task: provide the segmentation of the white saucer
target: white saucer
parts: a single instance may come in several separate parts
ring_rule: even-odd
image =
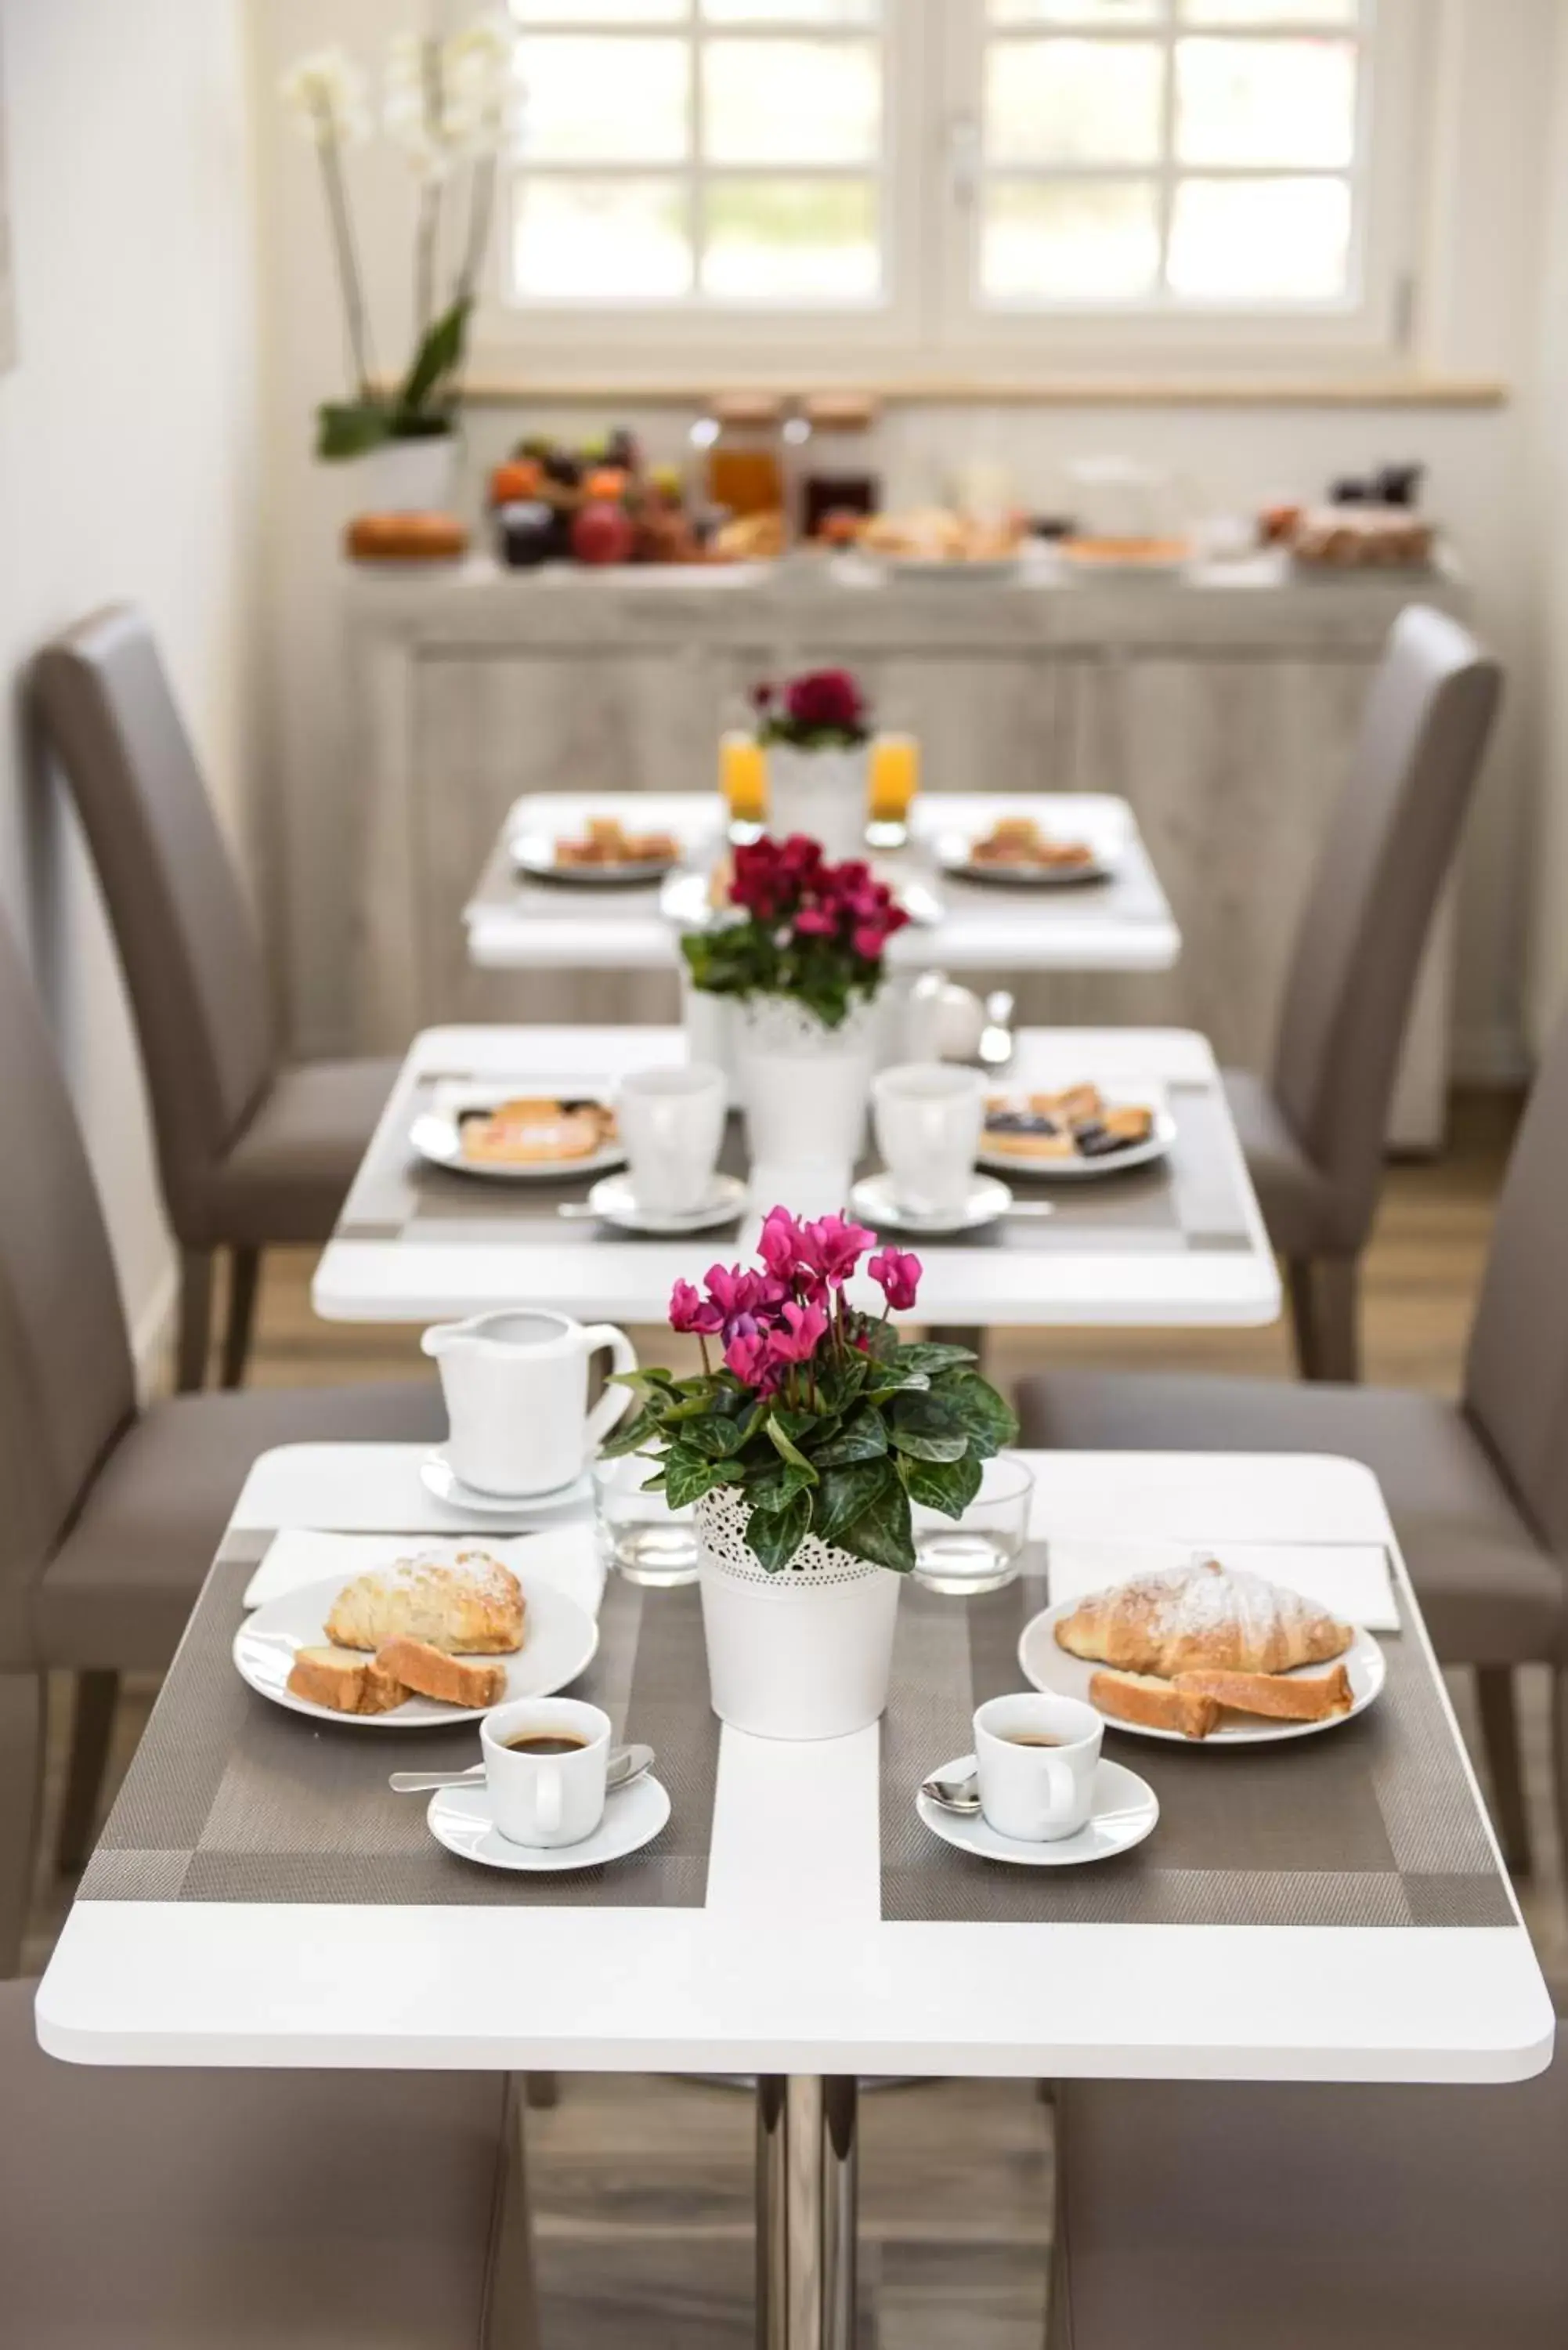
[[[1302,1722],[1222,1712],[1219,1726],[1203,1741],[1189,1739],[1181,1731],[1133,1723],[1106,1713],[1106,1725],[1127,1736],[1149,1738],[1202,1750],[1279,1742],[1315,1735],[1336,1729],[1366,1711],[1379,1696],[1387,1674],[1383,1648],[1369,1632],[1358,1627],[1343,1659],[1351,1684],[1352,1702],[1346,1712]],[[1025,1627],[1019,1639],[1018,1659],[1026,1680],[1042,1692],[1073,1697],[1089,1704],[1091,1679],[1102,1668],[1063,1648],[1054,1637],[1057,1620],[1074,1612],[1079,1602],[1069,1598],[1037,1614]],[[1320,1664],[1298,1669],[1303,1678],[1324,1672]]]
[[[444,1789],[433,1794],[427,1813],[428,1825],[440,1844],[457,1856],[495,1868],[521,1873],[562,1873],[601,1865],[631,1854],[651,1841],[670,1820],[671,1806],[669,1793],[656,1777],[649,1775],[607,1797],[605,1814],[592,1835],[574,1845],[552,1847],[527,1847],[509,1841],[492,1824],[489,1791],[483,1784]]]
[[[390,1712],[370,1715],[344,1714],[290,1691],[286,1685],[298,1649],[327,1644],[325,1623],[347,1578],[339,1575],[283,1594],[254,1609],[235,1631],[233,1659],[243,1679],[260,1695],[287,1710],[352,1729],[406,1730],[441,1728],[477,1719],[487,1708],[462,1708],[412,1694]],[[599,1631],[592,1617],[576,1600],[543,1577],[517,1572],[525,1604],[524,1644],[517,1653],[483,1660],[504,1665],[507,1682],[500,1702],[553,1695],[577,1678],[597,1653]],[[388,1537],[388,1564],[398,1555],[399,1537]]]
[[[622,1230],[644,1234],[675,1236],[700,1232],[734,1220],[744,1209],[748,1195],[746,1184],[735,1177],[715,1172],[707,1201],[699,1208],[675,1215],[657,1215],[639,1206],[629,1175],[609,1177],[592,1187],[587,1203],[597,1216]]]
[[[445,1505],[496,1524],[559,1512],[571,1507],[588,1504],[592,1499],[591,1475],[586,1471],[566,1484],[533,1496],[493,1494],[462,1482],[452,1470],[444,1446],[438,1446],[422,1457],[418,1472],[426,1490]]]
[[[950,1845],[987,1859],[1036,1867],[1068,1866],[1103,1859],[1132,1848],[1147,1837],[1158,1821],[1159,1804],[1153,1790],[1138,1774],[1119,1763],[1102,1759],[1096,1769],[1090,1820],[1075,1835],[1054,1842],[1024,1842],[1001,1835],[981,1814],[962,1814],[949,1811],[918,1793],[916,1809],[924,1824]],[[961,1779],[972,1773],[975,1766],[972,1753],[944,1764],[931,1776]]]
[[[1006,1183],[984,1175],[974,1176],[965,1202],[958,1211],[929,1215],[901,1205],[893,1189],[891,1176],[885,1171],[858,1181],[850,1192],[850,1211],[878,1230],[888,1229],[934,1237],[981,1229],[997,1222],[1012,1209],[1014,1196]]]

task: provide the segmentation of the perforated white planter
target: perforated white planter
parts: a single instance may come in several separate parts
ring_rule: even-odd
[[[876,1000],[856,1002],[838,1028],[828,1029],[806,1005],[786,996],[756,996],[736,1001],[732,1030],[737,1089],[746,1114],[752,1160],[771,1169],[826,1163],[850,1170],[863,1149],[870,1087],[881,1023]]]
[[[817,841],[830,862],[864,856],[870,752],[867,745],[806,750],[791,743],[774,743],[767,745],[768,830],[775,839],[799,834]]]
[[[886,1709],[900,1576],[808,1536],[787,1568],[769,1575],[745,1541],[748,1507],[736,1488],[722,1486],[695,1504],[701,1545],[700,1584],[713,1710],[726,1724],[751,1734],[786,1741],[810,1741],[850,1734],[876,1721]]]

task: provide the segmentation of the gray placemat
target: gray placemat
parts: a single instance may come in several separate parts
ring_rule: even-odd
[[[927,1253],[953,1246],[1020,1249],[1034,1252],[1249,1250],[1245,1191],[1221,1087],[1213,1082],[1183,1082],[1166,1087],[1167,1103],[1178,1130],[1164,1159],[1088,1180],[1050,1182],[1017,1170],[1009,1179],[1020,1199],[1049,1198],[1055,1211],[1049,1219],[1004,1220],[979,1232],[919,1239]],[[614,1247],[639,1238],[602,1223],[562,1224],[558,1205],[586,1200],[597,1177],[576,1174],[509,1185],[431,1166],[412,1151],[406,1128],[430,1108],[442,1076],[421,1078],[410,1095],[407,1120],[383,1131],[357,1176],[337,1228],[338,1240],[439,1242],[443,1244],[559,1246],[563,1234]],[[745,1179],[749,1167],[742,1120],[732,1114],[720,1162],[722,1171]],[[693,1250],[721,1251],[740,1237],[740,1218],[692,1237]],[[510,1091],[556,1091],[563,1081],[530,1079],[523,1073],[496,1084],[496,1098]],[[603,1090],[608,1080],[584,1076],[576,1084]],[[856,1172],[873,1172],[880,1161],[868,1154]]]
[[[464,1863],[438,1846],[426,1826],[426,1797],[393,1795],[386,1782],[393,1768],[466,1768],[479,1752],[472,1722],[416,1733],[316,1722],[262,1699],[241,1680],[230,1655],[244,1592],[259,1554],[254,1534],[229,1537],[206,1584],[82,1886],[80,1899],[370,1906],[500,1906],[702,1908],[706,1898],[720,1730],[708,1704],[697,1589],[649,1593],[612,1576],[600,1611],[600,1649],[572,1691],[603,1707],[622,1736],[650,1742],[672,1806],[670,1821],[648,1847],[608,1866],[552,1876],[513,1875]]]
[[[1157,1791],[1162,1813],[1154,1835],[1130,1853],[1088,1866],[1054,1870],[992,1864],[946,1845],[919,1821],[912,1798],[922,1777],[972,1748],[972,1711],[987,1699],[1024,1686],[1016,1651],[1022,1628],[1049,1600],[1042,1571],[1030,1572],[1004,1590],[966,1602],[940,1599],[913,1586],[901,1596],[894,1668],[895,1700],[883,1724],[880,1764],[881,1916],[897,1921],[1487,1928],[1512,1924],[1514,1914],[1429,1667],[1414,1638],[1386,1638],[1387,1683],[1379,1702],[1345,1726],[1306,1740],[1239,1749],[1189,1748],[1106,1731],[1106,1754],[1136,1769]]]

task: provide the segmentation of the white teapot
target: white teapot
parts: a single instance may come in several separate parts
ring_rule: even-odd
[[[588,1361],[596,1350],[609,1348],[618,1373],[637,1367],[636,1351],[623,1331],[607,1325],[583,1326],[567,1316],[533,1307],[514,1307],[432,1326],[422,1335],[421,1348],[439,1367],[450,1423],[449,1462],[460,1482],[484,1493],[516,1500],[565,1487],[579,1476],[601,1440],[634,1402],[630,1388],[613,1386],[587,1410]]]

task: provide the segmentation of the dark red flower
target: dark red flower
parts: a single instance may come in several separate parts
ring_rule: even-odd
[[[864,724],[865,702],[855,679],[846,671],[830,670],[809,673],[791,681],[784,690],[784,706],[788,718],[799,727],[857,732]]]

